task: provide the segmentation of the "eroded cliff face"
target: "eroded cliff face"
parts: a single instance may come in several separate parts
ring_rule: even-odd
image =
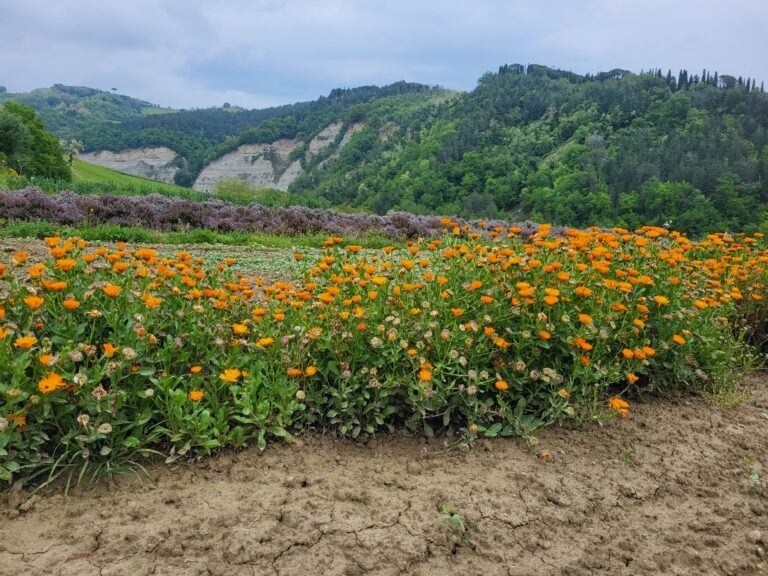
[[[301,166],[299,160],[290,161],[290,153],[301,145],[301,141],[283,139],[270,144],[251,144],[241,146],[236,150],[216,159],[203,169],[193,185],[193,189],[206,192],[213,193],[218,182],[225,179],[236,178],[254,187],[267,187],[285,190],[301,171]]]
[[[267,187],[285,191],[296,178],[303,172],[302,161],[309,162],[328,147],[335,146],[331,154],[321,163],[321,168],[337,156],[339,152],[365,124],[357,122],[344,130],[343,122],[336,122],[329,125],[316,135],[305,147],[302,155],[294,152],[305,144],[299,139],[282,139],[270,144],[247,144],[212,161],[202,170],[193,185],[194,190],[213,193],[218,182],[227,179],[236,178],[254,187]],[[162,147],[134,149],[117,152],[103,151],[80,155],[83,160],[127,173],[172,183],[178,168],[177,154],[171,149]]]
[[[179,168],[174,162],[177,156],[176,152],[166,147],[156,147],[124,150],[120,152],[102,151],[82,154],[79,156],[82,160],[129,174],[169,183],[174,183],[174,176]]]

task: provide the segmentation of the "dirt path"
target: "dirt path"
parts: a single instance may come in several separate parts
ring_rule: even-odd
[[[553,455],[549,463],[536,458],[521,439],[481,441],[469,452],[441,452],[442,442],[397,436],[375,439],[365,444],[322,438],[306,439],[298,444],[225,455],[202,463],[153,469],[157,483],[140,485],[128,476],[85,496],[6,494],[0,498],[0,575],[272,575],[441,575],[446,574],[521,575],[768,575],[768,470],[768,377],[748,380],[749,398],[736,408],[713,407],[701,399],[655,400],[635,405],[631,418],[584,430],[552,429],[539,434],[540,445]],[[459,526],[441,515],[443,506],[464,517],[467,541],[462,542]]]

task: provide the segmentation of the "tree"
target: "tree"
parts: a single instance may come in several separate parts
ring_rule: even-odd
[[[56,138],[44,129],[43,123],[32,108],[15,102],[6,102],[0,110],[0,149],[7,157],[8,164],[20,174],[71,180],[71,171],[63,157],[63,152]]]

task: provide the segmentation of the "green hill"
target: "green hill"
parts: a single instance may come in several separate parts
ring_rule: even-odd
[[[86,162],[76,158],[73,162],[72,167],[73,178],[75,182],[90,182],[102,184],[112,184],[119,187],[147,188],[157,192],[162,192],[170,195],[189,196],[191,191],[186,188],[119,172],[111,169]]]
[[[756,81],[705,70],[700,74],[654,70],[635,73],[620,69],[583,76],[542,66],[512,64],[483,75],[472,92],[460,93],[409,83],[335,90],[318,100],[259,110],[217,108],[148,115],[147,110],[162,111],[145,103],[85,88],[54,87],[57,98],[79,98],[89,114],[59,115],[50,100],[39,110],[52,132],[81,139],[88,150],[113,150],[166,146],[177,152],[175,182],[190,187],[202,170],[213,161],[245,144],[268,145],[285,138],[293,142],[290,155],[274,159],[275,173],[298,160],[302,168],[287,190],[292,200],[303,204],[365,210],[382,214],[394,210],[488,218],[534,219],[575,226],[597,225],[634,227],[644,224],[667,225],[696,234],[717,229],[753,229],[768,220],[768,96]],[[317,153],[306,153],[312,140],[331,124],[343,124],[338,137]],[[40,106],[42,93],[33,100]]]

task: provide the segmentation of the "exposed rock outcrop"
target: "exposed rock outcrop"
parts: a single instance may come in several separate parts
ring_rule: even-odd
[[[169,183],[174,183],[174,176],[179,169],[175,162],[177,155],[172,149],[165,147],[130,149],[119,152],[103,151],[81,154],[80,158],[85,161],[129,174],[148,178]]]

